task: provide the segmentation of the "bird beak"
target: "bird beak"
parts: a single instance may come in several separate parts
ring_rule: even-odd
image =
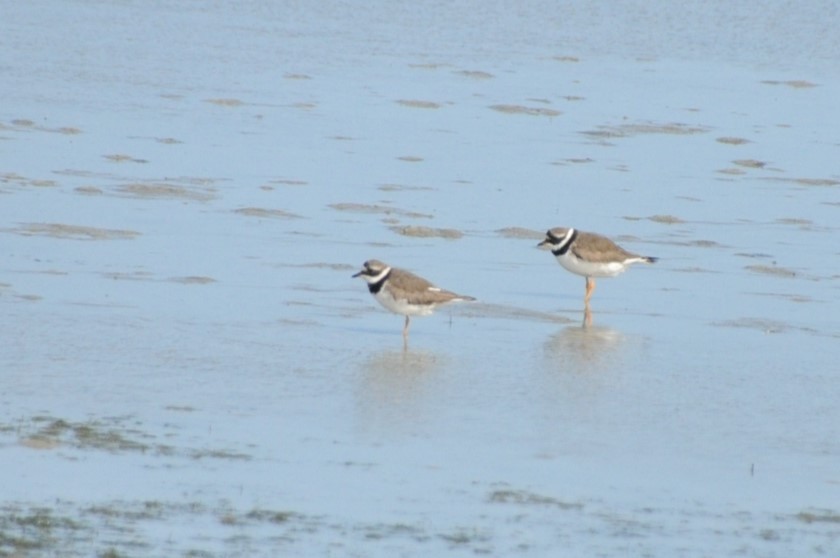
[[[363,274],[364,270],[362,270],[352,275],[353,279],[354,278],[361,276]]]
[[[547,239],[545,239],[536,245],[536,247],[541,248],[550,244],[549,240]]]

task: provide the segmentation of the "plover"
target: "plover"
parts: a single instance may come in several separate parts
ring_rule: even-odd
[[[584,301],[587,307],[594,290],[596,277],[613,277],[625,271],[633,263],[654,263],[658,258],[642,256],[627,251],[602,235],[580,231],[574,228],[565,228],[557,227],[547,231],[545,239],[536,246],[543,248],[549,248],[560,264],[568,271],[586,277],[586,289]]]
[[[423,316],[432,314],[437,306],[456,301],[473,301],[475,298],[454,293],[435,286],[427,280],[408,271],[390,266],[378,260],[372,259],[364,262],[362,270],[352,276],[361,277],[366,281],[369,291],[381,305],[392,312],[406,316],[403,331],[403,337],[407,339],[410,323],[410,316]]]

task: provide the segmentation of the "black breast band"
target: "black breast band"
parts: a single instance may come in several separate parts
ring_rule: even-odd
[[[560,256],[566,254],[577,237],[579,231],[575,230],[572,234],[568,241],[564,244],[557,250],[552,250],[553,255]]]
[[[374,283],[368,283],[368,288],[371,294],[375,294],[379,293],[384,284],[390,276],[391,272],[390,269],[380,280]]]

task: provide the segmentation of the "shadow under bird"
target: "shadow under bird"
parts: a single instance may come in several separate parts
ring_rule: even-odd
[[[634,263],[654,263],[659,258],[643,256],[627,251],[608,238],[598,234],[586,232],[573,228],[556,227],[547,231],[546,238],[536,246],[550,249],[557,260],[567,271],[586,277],[586,289],[584,301],[587,307],[594,290],[596,277],[613,277],[619,275]]]
[[[380,304],[391,312],[405,316],[405,322],[403,330],[403,337],[407,339],[410,323],[410,316],[424,316],[432,314],[436,307],[447,303],[459,301],[475,301],[473,297],[457,294],[437,287],[427,280],[406,270],[392,267],[380,261],[374,259],[364,262],[363,269],[352,276],[363,278],[367,284],[369,291]]]

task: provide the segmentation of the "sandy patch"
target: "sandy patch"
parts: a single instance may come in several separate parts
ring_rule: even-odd
[[[66,135],[77,135],[82,133],[82,130],[76,127],[64,126],[53,128],[37,125],[34,121],[23,118],[11,120],[11,123],[14,127],[46,132],[63,134]]]
[[[723,327],[741,328],[758,330],[764,333],[780,333],[790,329],[790,325],[784,322],[762,318],[744,317],[716,323],[715,325]]]
[[[654,215],[647,218],[648,220],[656,223],[667,224],[677,224],[684,223],[685,221],[676,216],[670,215]]]
[[[551,165],[561,166],[571,164],[585,164],[594,162],[596,160],[586,157],[588,158],[569,158],[557,161],[552,162]]]
[[[100,274],[104,277],[113,280],[126,280],[143,281],[154,280],[154,277],[152,273],[143,271],[136,271],[134,272],[109,272]]]
[[[421,226],[393,226],[389,228],[394,232],[403,236],[418,237],[428,238],[429,237],[435,237],[444,238],[450,240],[458,239],[463,236],[463,232],[455,229],[443,228],[437,228]]]
[[[733,160],[733,164],[743,167],[750,168],[761,168],[765,167],[767,163],[765,162],[753,159],[741,159],[737,160]]]
[[[129,197],[151,199],[175,199],[199,201],[208,201],[216,198],[216,189],[207,187],[189,187],[168,183],[130,183],[118,187],[114,190]]]
[[[768,85],[781,85],[786,86],[797,89],[810,88],[816,87],[819,85],[805,80],[788,80],[784,81],[770,80],[764,80],[760,82]]]
[[[813,225],[813,221],[808,219],[800,218],[777,218],[774,222],[780,224],[789,225],[804,226],[802,227]]]
[[[750,140],[738,137],[720,137],[715,140],[720,143],[732,145],[742,145],[750,142]]]
[[[303,218],[299,215],[279,209],[272,209],[253,207],[247,207],[233,210],[234,213],[251,217],[282,219],[298,219]]]
[[[654,222],[658,223],[667,224],[675,224],[684,223],[684,221],[678,217],[671,215],[666,215],[655,215],[647,217],[628,216],[624,216],[623,219],[630,221],[640,221],[644,219]]]
[[[408,64],[408,67],[417,69],[434,70],[443,68],[450,67],[450,65],[445,63],[435,63],[431,62],[429,63],[414,63]]]
[[[781,277],[794,277],[798,274],[791,269],[773,265],[774,266],[766,265],[749,265],[744,268],[752,272]]]
[[[718,242],[711,240],[700,239],[696,240],[690,241],[686,244],[690,246],[694,246],[704,248],[721,248],[724,246]]]
[[[0,184],[9,184],[21,187],[32,187],[45,188],[59,186],[56,181],[49,179],[36,179],[23,176],[13,172],[0,174]]]
[[[384,191],[433,191],[436,189],[428,186],[412,186],[399,184],[389,183],[387,184],[383,184],[378,187],[379,190]]]
[[[55,238],[85,240],[99,240],[130,239],[139,236],[139,232],[129,230],[96,228],[96,227],[72,225],[57,223],[24,223],[13,229],[6,229],[10,232],[24,236],[43,236]]]
[[[406,217],[432,219],[433,215],[416,212],[393,207],[376,204],[365,204],[350,202],[328,204],[330,208],[343,212],[375,214],[392,215],[396,215]]]
[[[100,188],[91,186],[82,186],[74,189],[76,193],[84,195],[102,195],[104,192]]]
[[[397,104],[408,107],[414,108],[433,109],[437,109],[442,107],[443,105],[432,101],[414,100],[396,100]]]
[[[343,272],[348,271],[353,271],[358,269],[358,266],[354,266],[349,264],[322,262],[315,262],[311,263],[296,264],[286,263],[277,264],[277,267],[303,268],[324,269]]]
[[[204,102],[220,106],[233,107],[237,107],[246,104],[245,102],[238,99],[230,98],[212,98],[208,99],[205,99]]]
[[[747,173],[743,168],[729,167],[728,168],[719,169],[715,172],[722,174],[732,175],[735,176],[744,175]]]
[[[42,450],[49,450],[57,448],[61,445],[56,439],[50,439],[34,437],[26,437],[19,440],[20,445],[31,449]]]
[[[829,178],[789,178],[767,177],[766,180],[772,180],[788,182],[806,186],[831,187],[840,185],[840,180]]]
[[[491,79],[495,77],[494,75],[488,72],[480,71],[461,70],[461,71],[454,72],[459,75],[473,79],[480,80]]]
[[[505,104],[498,104],[496,105],[491,105],[489,108],[495,111],[510,114],[521,114],[535,116],[543,116],[554,117],[563,114],[557,110],[539,107],[528,107],[523,105]]]
[[[193,459],[211,458],[229,460],[250,460],[252,456],[236,451],[214,447],[178,447],[170,445],[171,437],[143,430],[141,426],[130,417],[105,417],[83,421],[75,421],[49,416],[35,416],[20,426],[21,434],[18,442],[32,449],[50,449],[61,446],[82,450],[103,451],[114,454],[135,452],[160,456],[178,456]]]
[[[501,229],[497,229],[495,232],[500,235],[508,238],[541,240],[545,237],[545,233],[537,230],[513,226],[515,227],[506,227]]]
[[[135,158],[129,155],[123,154],[109,154],[104,156],[102,157],[112,162],[120,163],[127,162],[137,163],[144,164],[149,162],[148,160]]]
[[[267,183],[261,185],[259,188],[264,191],[271,191],[275,190],[279,186],[307,186],[309,183],[303,180],[289,179],[276,179],[268,181]]]
[[[214,283],[218,281],[210,277],[202,276],[184,276],[182,277],[173,277],[168,280],[171,282],[183,284],[196,284],[200,285]]]
[[[478,301],[453,307],[453,311],[465,317],[499,318],[503,319],[565,324],[573,323],[576,321],[558,313],[544,312],[516,306],[492,303],[486,303]]]
[[[698,126],[692,126],[681,123],[663,123],[642,122],[638,123],[615,125],[606,125],[598,126],[597,129],[579,132],[582,134],[598,138],[621,138],[647,134],[688,135],[694,135],[708,132],[709,128]]]
[[[566,510],[581,510],[585,506],[580,502],[569,502],[563,501],[551,496],[542,495],[522,490],[502,489],[504,490],[493,490],[488,497],[488,501],[492,503],[521,505],[526,506],[542,506],[556,508]]]

